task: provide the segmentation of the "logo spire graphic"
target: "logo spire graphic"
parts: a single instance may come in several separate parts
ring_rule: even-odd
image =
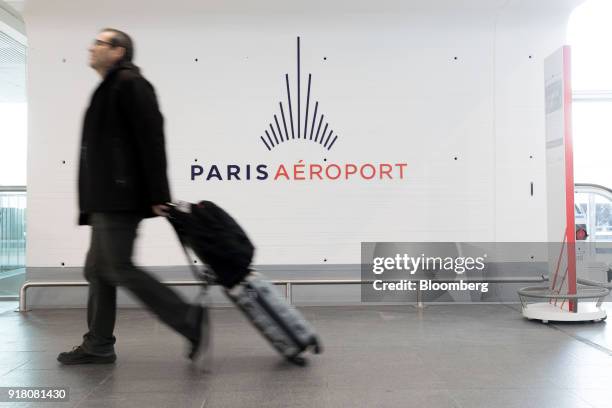
[[[264,130],[266,137],[260,136],[261,141],[269,151],[280,144],[290,140],[301,139],[319,144],[325,149],[330,150],[338,139],[338,135],[329,127],[329,133],[327,133],[329,125],[326,121],[321,134],[320,132],[325,118],[322,113],[318,116],[319,106],[319,102],[315,100],[314,113],[310,116],[310,106],[312,74],[308,73],[308,79],[306,101],[304,116],[302,118],[301,83],[301,59],[300,38],[298,35],[297,40],[297,98],[296,123],[294,123],[294,117],[292,100],[290,88],[289,74],[285,73],[285,79],[287,95],[288,118],[286,118],[282,100],[279,103],[280,114],[283,126],[281,128],[277,114],[274,114],[274,127],[272,122],[269,123],[269,129]]]

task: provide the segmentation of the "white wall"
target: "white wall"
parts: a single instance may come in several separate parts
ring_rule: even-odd
[[[186,0],[160,3],[141,0],[121,1],[30,0],[24,13],[29,37],[28,266],[82,266],[90,229],[76,227],[76,176],[82,114],[99,79],[87,66],[87,47],[100,28],[110,26],[126,30],[136,40],[136,62],[155,86],[165,118],[170,180],[174,198],[187,200],[210,199],[224,206],[242,222],[258,247],[257,264],[322,264],[359,263],[360,241],[542,241],[546,239],[544,129],[543,59],[564,43],[568,15],[581,0],[461,1],[375,1],[283,2],[279,0],[222,2]],[[347,181],[265,182],[190,181],[190,166],[197,157],[199,163],[238,164],[316,162],[407,162],[408,171],[406,179],[382,182]],[[309,71],[313,76],[313,93],[340,139],[331,151],[303,141],[283,144],[269,153],[258,139],[285,98],[284,73],[295,79],[295,37],[302,38],[302,85]],[[160,219],[144,221],[138,248],[138,262],[147,265],[177,265],[185,262],[168,225]],[[535,182],[535,197],[530,196],[529,182]]]

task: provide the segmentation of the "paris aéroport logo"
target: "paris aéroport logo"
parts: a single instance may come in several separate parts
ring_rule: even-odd
[[[301,47],[300,37],[298,35],[297,40],[295,91],[292,95],[292,83],[290,73],[285,73],[284,77],[286,89],[285,101],[278,101],[278,111],[273,115],[273,119],[264,130],[264,134],[259,137],[266,149],[271,150],[282,143],[293,141],[305,141],[317,143],[325,149],[330,150],[338,140],[338,136],[326,120],[323,111],[320,107],[314,91],[312,73],[308,72],[306,83],[302,82]],[[302,90],[303,86],[305,90],[305,96]]]
[[[317,158],[312,161],[302,159],[292,163],[268,163],[258,160],[247,163],[222,163],[200,162],[191,164],[191,181],[213,182],[217,181],[256,182],[299,182],[303,181],[318,182],[337,182],[359,180],[373,181],[402,180],[406,179],[407,163],[394,161],[376,162],[354,162],[350,160],[337,160],[344,154],[336,154],[337,148],[332,154],[338,159]],[[302,77],[301,40],[298,35],[297,39],[296,68],[296,75],[293,81],[293,89],[290,73],[284,73],[286,95],[279,96],[278,108],[257,139],[261,146],[264,154],[270,152],[283,143],[314,143],[320,145],[324,152],[331,150],[339,145],[339,136],[326,117],[316,95],[312,72]]]

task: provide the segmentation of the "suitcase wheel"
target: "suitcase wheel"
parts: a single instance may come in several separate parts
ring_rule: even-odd
[[[319,337],[313,336],[311,340],[310,341],[309,348],[312,348],[312,350],[315,354],[319,354],[323,352],[323,347],[318,338]]]
[[[307,365],[307,361],[305,358],[298,355],[294,356],[291,356],[287,357],[287,360],[295,365],[303,367]]]

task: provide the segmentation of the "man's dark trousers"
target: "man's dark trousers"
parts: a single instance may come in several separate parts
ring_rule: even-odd
[[[194,308],[175,292],[146,272],[133,264],[131,258],[138,225],[143,217],[135,213],[93,213],[90,218],[92,229],[91,241],[85,264],[85,277],[89,283],[89,292],[87,314],[88,331],[84,336],[82,347],[91,354],[106,355],[114,353],[115,338],[113,334],[116,314],[116,286],[123,286],[133,294],[165,323],[188,339],[194,341],[198,335],[193,316]]]

